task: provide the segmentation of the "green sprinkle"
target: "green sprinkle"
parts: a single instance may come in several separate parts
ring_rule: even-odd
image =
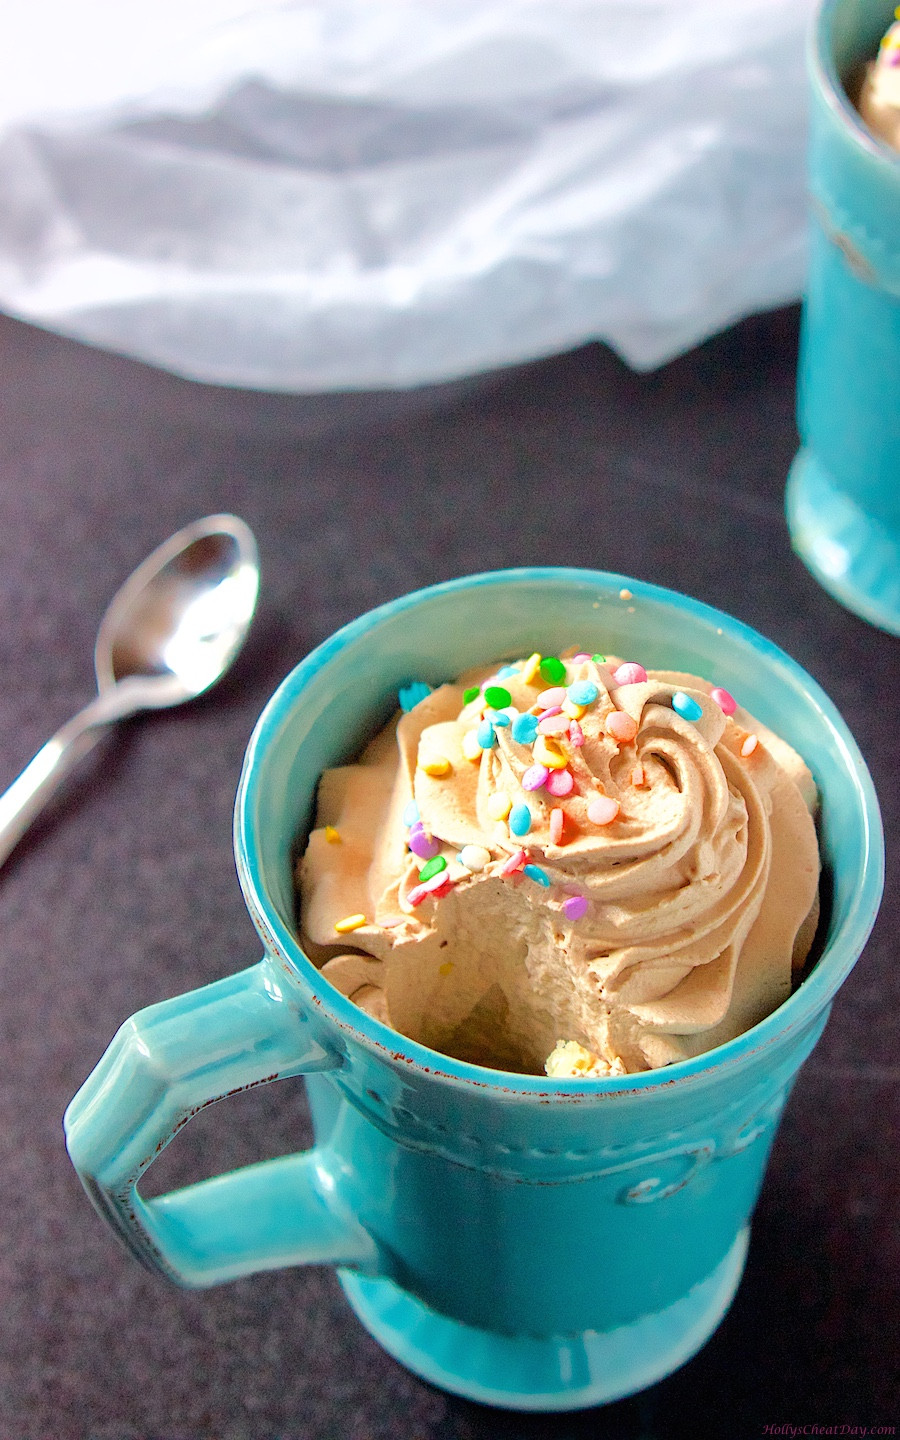
[[[563,661],[557,657],[549,656],[542,659],[539,667],[541,675],[552,684],[557,684],[566,678],[566,667]]]
[[[447,868],[447,859],[442,855],[437,855],[426,862],[419,872],[419,883],[423,883],[430,879],[435,875]]]
[[[606,656],[596,653],[591,656],[592,661],[597,664],[606,664]]]
[[[463,704],[466,705],[479,696],[480,690],[478,686],[468,688],[464,691],[463,700]]]
[[[501,710],[510,705],[512,701],[511,693],[507,688],[495,685],[486,688],[484,697],[487,705],[494,709]]]

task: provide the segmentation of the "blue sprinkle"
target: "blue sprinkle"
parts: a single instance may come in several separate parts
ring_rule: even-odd
[[[502,668],[498,673],[496,678],[499,680],[511,678],[517,676],[520,672],[519,667],[514,665],[510,665]]]
[[[402,813],[402,819],[404,824],[409,827],[415,824],[420,818],[420,814],[418,806],[413,798],[406,805]]]
[[[568,689],[568,697],[575,705],[590,705],[598,698],[599,688],[592,682],[588,680],[574,682]]]
[[[400,707],[406,713],[410,712],[414,707],[432,693],[432,687],[425,682],[415,681],[399,689],[398,696]]]
[[[510,726],[511,722],[510,717],[504,711],[492,710],[487,710],[484,717],[491,722],[490,723],[496,727],[504,728]]]
[[[483,719],[479,725],[476,732],[476,737],[479,745],[483,750],[487,750],[493,747],[496,742],[496,737],[494,725],[489,719]]]
[[[536,716],[529,713],[524,713],[517,716],[512,724],[512,738],[517,742],[523,744],[530,744],[536,739],[538,732],[538,720]]]
[[[675,691],[672,696],[672,707],[682,718],[694,722],[702,718],[703,711],[701,706],[691,697],[680,691]]]
[[[532,814],[528,805],[523,802],[515,804],[510,813],[508,822],[510,831],[515,835],[520,837],[525,835],[529,832],[532,822]]]
[[[551,883],[550,877],[544,869],[534,864],[526,864],[523,868],[523,873],[540,885],[546,887],[550,887]]]

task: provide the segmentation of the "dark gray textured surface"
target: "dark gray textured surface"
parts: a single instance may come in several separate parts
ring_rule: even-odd
[[[406,396],[277,397],[199,387],[0,318],[0,786],[7,784],[54,728],[90,697],[95,625],[113,591],[142,555],[186,521],[222,508],[240,513],[258,534],[264,570],[263,603],[251,643],[228,682],[191,708],[130,724],[82,773],[1,871],[0,1436],[23,1440],[533,1440],[651,1440],[761,1437],[766,1425],[898,1425],[896,1323],[900,1302],[896,1137],[900,1120],[896,868],[898,643],[838,608],[790,553],[780,502],[794,443],[795,310],[753,320],[652,376],[634,376],[599,346],[478,380]],[[756,1217],[748,1271],[731,1312],[706,1348],[678,1374],[636,1399],[570,1417],[528,1417],[489,1410],[436,1392],[402,1370],[359,1328],[327,1270],[271,1274],[207,1292],[183,1293],[147,1275],[120,1249],[84,1199],[61,1144],[61,1112],[120,1023],[133,1009],[252,963],[259,950],[234,877],[229,823],[242,752],[257,714],[284,672],[344,620],[411,587],[478,569],[533,562],[600,566],[682,589],[738,615],[783,646],[819,680],[845,714],[872,769],[888,828],[888,896],[874,935],[790,1101]],[[300,1082],[287,1081],[202,1114],[153,1169],[154,1190],[307,1143],[308,1131]]]

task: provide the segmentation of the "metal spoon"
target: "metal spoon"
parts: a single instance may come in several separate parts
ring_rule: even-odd
[[[142,562],[115,595],[99,626],[94,659],[99,694],[47,742],[0,799],[0,861],[1,865],[64,778],[112,724],[140,710],[170,707],[204,693],[224,675],[242,646],[255,610],[259,584],[258,550],[251,530],[239,517],[222,514],[200,519],[176,533]]]

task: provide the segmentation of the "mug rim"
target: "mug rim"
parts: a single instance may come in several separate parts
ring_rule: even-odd
[[[566,567],[517,567],[476,573],[407,592],[368,611],[338,629],[300,661],[280,683],[261,713],[247,745],[234,810],[234,850],[239,881],[250,915],[267,948],[285,962],[293,978],[307,988],[316,1007],[361,1043],[409,1066],[468,1085],[500,1089],[509,1094],[547,1096],[548,1091],[564,1096],[646,1090],[690,1081],[743,1061],[806,1026],[829,1004],[859,958],[877,917],[884,883],[884,839],[879,804],[865,760],[838,709],[814,679],[781,648],[741,620],[680,592],[612,572]],[[312,679],[344,649],[386,620],[443,595],[465,589],[535,583],[574,583],[632,590],[632,597],[674,607],[748,645],[803,686],[839,743],[857,798],[863,838],[862,875],[843,923],[829,939],[809,975],[771,1014],[735,1038],[689,1059],[657,1069],[617,1076],[588,1078],[531,1076],[454,1059],[401,1034],[364,1012],[325,979],[267,897],[256,834],[257,799],[263,752]]]
[[[833,115],[847,126],[852,139],[871,157],[894,172],[900,170],[900,153],[874,134],[865,123],[849,96],[838,71],[831,43],[832,23],[834,14],[846,0],[822,0],[808,31],[807,56],[808,68],[812,79]]]

